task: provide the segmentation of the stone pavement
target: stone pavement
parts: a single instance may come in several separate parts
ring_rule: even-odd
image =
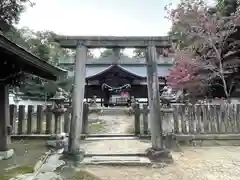
[[[104,139],[97,141],[96,140],[92,141],[83,141],[80,143],[80,147],[84,149],[87,154],[116,154],[122,153],[120,154],[137,153],[144,153],[144,152],[147,148],[151,146],[150,141],[142,141],[138,139],[130,138],[125,138],[121,137],[123,138],[115,138],[104,140]],[[105,115],[103,114],[98,116],[97,118],[105,120],[107,125],[106,130],[107,130],[106,134],[125,134],[129,133],[127,131],[133,127],[133,125],[134,121],[133,116],[129,116],[123,113],[122,115]]]
[[[85,150],[86,156],[87,156],[82,163],[85,164],[105,164],[111,165],[115,164],[124,165],[147,165],[151,163],[147,158],[143,157],[144,152],[147,148],[151,147],[150,141],[143,141],[137,138],[132,137],[106,138],[101,138],[101,140],[97,140],[97,138],[93,138],[92,137],[93,141],[90,140],[82,141],[80,147]],[[105,120],[108,126],[107,128],[107,134],[127,134],[129,129],[133,127],[133,117],[127,115],[123,113],[122,115],[100,115],[99,119],[100,118]],[[142,157],[139,157],[140,154]]]
[[[120,139],[116,140],[102,140],[98,141],[86,142],[80,146],[85,150],[86,154],[123,154],[144,153],[147,148],[151,147],[151,145],[150,141],[143,141],[136,139],[131,140],[125,139]]]

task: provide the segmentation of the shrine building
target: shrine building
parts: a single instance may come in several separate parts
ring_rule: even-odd
[[[147,84],[147,72],[146,61],[144,57],[140,58],[135,58],[122,55],[123,56],[115,56],[111,55],[107,57],[95,58],[89,58],[86,65],[85,94],[85,98],[87,101],[94,96],[96,96],[99,103],[106,105],[106,104],[111,105],[117,104],[120,105],[126,105],[127,101],[132,97],[139,99],[147,99],[148,95]],[[162,56],[160,55],[158,59],[157,66],[158,73],[159,79],[159,85],[161,90],[166,84],[166,77],[169,73],[169,69],[171,68],[173,64],[172,57],[168,56]],[[59,66],[69,71],[69,76],[72,77],[74,76],[73,66],[74,68],[74,60],[69,59],[67,60],[60,60]]]

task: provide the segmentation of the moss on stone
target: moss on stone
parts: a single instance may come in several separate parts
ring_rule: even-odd
[[[25,166],[16,166],[16,167],[9,169],[5,170],[3,175],[0,176],[0,180],[9,180],[11,178],[21,174],[25,174],[32,173],[34,172],[34,168],[33,167]]]
[[[90,134],[103,131],[106,129],[105,125],[100,123],[95,123],[97,124],[93,123],[95,124],[90,124],[88,128],[88,130]]]
[[[100,178],[94,175],[87,171],[81,170],[80,171],[76,171],[70,178],[67,178],[67,180],[101,180]]]

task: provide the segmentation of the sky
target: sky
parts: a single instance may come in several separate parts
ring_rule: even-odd
[[[164,8],[169,3],[177,4],[178,0],[35,0],[36,4],[33,8],[27,8],[26,12],[21,17],[19,25],[20,27],[27,26],[34,30],[51,30],[57,33],[67,35],[104,35],[125,36],[129,36],[133,35],[138,36],[155,36],[166,35],[172,25],[168,20],[163,17],[166,15]]]
[[[32,0],[37,4],[33,7],[29,7],[22,15],[18,27],[24,27],[26,26],[34,30],[50,30],[62,35],[77,35],[81,36],[85,35],[126,36],[160,36],[167,35],[171,27],[171,23],[165,18],[166,14],[164,7],[170,3],[174,6],[178,5],[179,0]]]

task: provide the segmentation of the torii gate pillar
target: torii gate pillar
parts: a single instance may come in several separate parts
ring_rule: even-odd
[[[75,63],[75,71],[73,97],[72,110],[73,110],[72,114],[70,131],[69,138],[69,145],[68,149],[69,153],[75,155],[73,154],[79,153],[80,147],[80,142],[79,144],[81,134],[82,134],[83,111],[83,107],[85,88],[85,76],[86,72],[87,52],[87,47],[79,43],[77,46],[76,50]]]

